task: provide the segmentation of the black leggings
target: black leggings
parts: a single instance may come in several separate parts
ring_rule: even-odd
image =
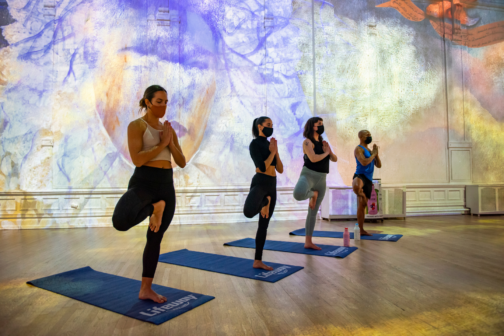
[[[255,260],[262,260],[263,249],[265,244],[268,226],[274,211],[276,202],[276,177],[265,175],[266,174],[257,173],[252,180],[250,191],[245,202],[244,209],[244,214],[247,218],[251,218],[260,213],[261,209],[267,204],[267,196],[271,196],[268,219],[259,215],[259,224],[256,236],[256,245]]]
[[[143,166],[136,168],[128,186],[128,190],[120,199],[116,205],[112,219],[113,225],[118,231],[126,231],[133,227],[152,215],[154,208],[152,204],[162,200],[166,203],[162,219],[162,223],[158,232],[151,231],[149,227],[147,230],[147,241],[143,255],[143,270],[142,277],[153,278],[157,267],[160,251],[160,246],[164,233],[168,228],[174,216],[176,201],[175,191],[173,183],[173,170]]]

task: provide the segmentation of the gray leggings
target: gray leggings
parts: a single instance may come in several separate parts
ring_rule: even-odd
[[[294,189],[293,195],[296,200],[300,201],[312,198],[314,190],[319,192],[316,204],[315,209],[308,208],[308,213],[305,226],[306,230],[306,236],[312,236],[316,220],[316,216],[326,191],[326,173],[322,173],[316,172],[306,167],[303,166],[300,177]]]

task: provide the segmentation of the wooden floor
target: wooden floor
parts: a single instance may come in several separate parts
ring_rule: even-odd
[[[302,266],[306,268],[274,284],[160,263],[154,281],[158,284],[214,296],[216,299],[159,326],[139,321],[34,287],[26,285],[26,281],[86,266],[100,271],[140,280],[142,251],[145,243],[145,227],[138,227],[126,232],[118,232],[112,228],[0,231],[0,335],[314,335],[504,335],[504,217],[441,216],[409,218],[405,220],[390,220],[382,224],[368,224],[367,228],[379,232],[405,235],[397,242],[360,241],[359,250],[344,259],[265,251],[263,260]],[[224,247],[222,243],[246,237],[254,237],[256,225],[240,223],[221,225],[186,225],[169,227],[162,244],[162,253],[183,248],[240,257],[253,258],[254,250],[234,247]],[[302,221],[292,222],[274,222],[270,224],[268,239],[302,242],[305,237],[290,237],[287,232],[305,226]],[[353,222],[317,222],[317,230],[340,230]],[[316,238],[315,242],[342,246],[342,239]]]

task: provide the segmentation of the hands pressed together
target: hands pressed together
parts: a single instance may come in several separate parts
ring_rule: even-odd
[[[323,146],[322,146],[324,154],[325,153],[333,154],[332,150],[330,146],[327,141],[323,141]]]
[[[269,149],[271,153],[276,154],[278,153],[278,144],[276,139],[275,138],[271,138],[270,142]]]
[[[160,136],[161,144],[166,147],[170,144],[173,138],[173,130],[170,122],[166,121],[163,124],[163,129],[160,133]]]
[[[372,155],[374,154],[378,155],[378,147],[375,143],[373,146],[373,148],[371,153]]]

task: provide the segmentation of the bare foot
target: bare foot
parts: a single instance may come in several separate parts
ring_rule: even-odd
[[[141,289],[139,295],[139,299],[144,300],[151,300],[157,303],[163,303],[167,301],[166,297],[163,296],[158,294],[155,292],[150,288],[148,289]]]
[[[161,225],[163,215],[165,206],[165,202],[164,201],[160,201],[158,202],[153,204],[154,208],[154,210],[150,218],[150,221],[149,226],[152,231],[157,232],[158,232]]]
[[[360,233],[361,236],[371,236],[373,235],[369,233],[364,230],[361,230]]]
[[[310,198],[309,207],[310,209],[314,210],[315,208],[318,197],[318,191],[314,191],[314,193],[311,199]]]
[[[312,243],[305,243],[304,248],[307,249],[322,250],[322,248],[321,248],[316,245]]]
[[[264,269],[269,271],[273,270],[273,268],[265,264],[260,260],[255,260],[253,264],[253,268],[260,269]]]
[[[269,216],[269,210],[271,198],[270,196],[267,196],[268,202],[268,204],[262,208],[260,213],[263,218],[268,218]]]

